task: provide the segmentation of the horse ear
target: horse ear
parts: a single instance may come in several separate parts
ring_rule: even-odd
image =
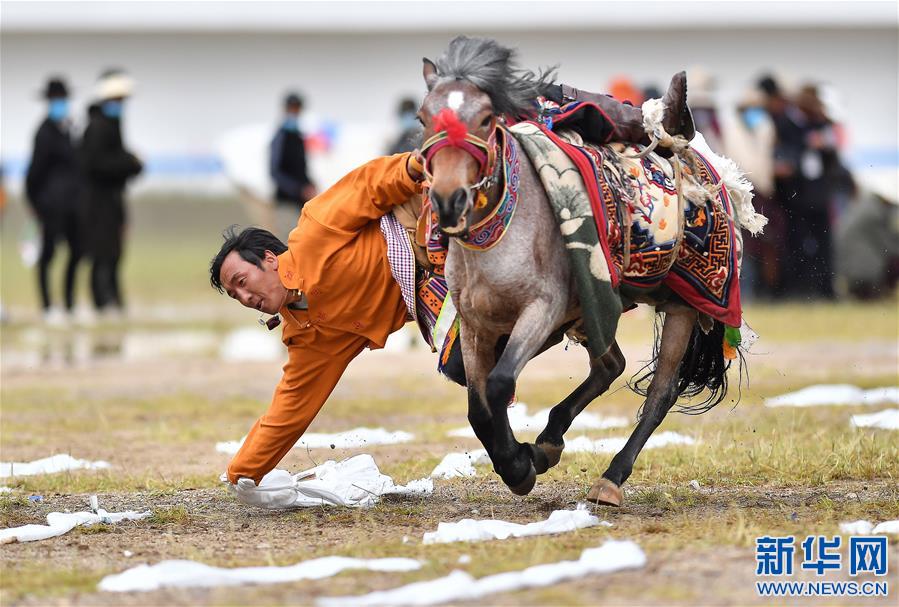
[[[437,67],[432,61],[427,58],[423,58],[423,76],[429,91],[433,88],[436,83],[438,77],[437,72]]]

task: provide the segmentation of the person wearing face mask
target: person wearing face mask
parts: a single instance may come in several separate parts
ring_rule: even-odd
[[[85,195],[88,221],[88,247],[92,258],[91,287],[95,307],[99,313],[121,313],[124,304],[119,283],[119,264],[122,256],[126,223],[126,211],[124,193],[127,182],[139,174],[143,167],[141,161],[125,147],[122,140],[121,125],[125,101],[133,93],[134,81],[121,70],[108,70],[102,74],[97,87],[97,101],[92,107],[88,125],[84,133],[79,152],[86,179]]]
[[[26,196],[40,225],[42,240],[38,268],[38,279],[43,317],[48,324],[55,325],[65,323],[65,316],[61,309],[54,307],[48,283],[50,266],[58,241],[65,240],[69,251],[65,274],[64,304],[66,312],[71,313],[74,305],[74,286],[77,267],[83,253],[80,200],[81,180],[71,133],[68,87],[62,78],[52,78],[47,83],[43,95],[47,102],[47,114],[34,137],[34,147],[25,182]]]
[[[410,98],[403,98],[400,103],[397,112],[400,128],[400,134],[388,149],[388,155],[409,152],[413,151],[420,145],[421,141],[422,129],[417,117],[418,106],[414,100]]]
[[[286,238],[286,234],[296,225],[297,218],[306,202],[316,195],[316,189],[308,174],[307,160],[304,136],[299,126],[299,116],[303,109],[303,100],[298,94],[292,92],[285,97],[283,119],[270,144],[270,173],[275,185],[276,213],[276,231]]]

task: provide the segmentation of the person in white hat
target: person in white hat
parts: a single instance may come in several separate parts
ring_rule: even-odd
[[[119,264],[122,256],[126,217],[124,193],[127,182],[140,173],[143,167],[139,159],[123,145],[121,130],[121,121],[125,100],[133,94],[134,81],[121,70],[108,70],[101,75],[96,88],[96,103],[83,137],[80,153],[86,176],[86,196],[88,215],[88,249],[92,258],[91,287],[94,304],[98,312],[121,313],[124,304],[119,283]]]

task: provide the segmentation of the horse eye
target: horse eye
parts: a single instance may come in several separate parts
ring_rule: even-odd
[[[425,124],[421,116],[417,114],[416,119],[420,124],[421,126],[425,126]]]
[[[480,127],[485,128],[489,126],[491,122],[492,118],[492,116],[487,116],[482,122]]]

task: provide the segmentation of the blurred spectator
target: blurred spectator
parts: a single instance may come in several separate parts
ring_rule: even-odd
[[[97,103],[89,109],[89,122],[81,142],[80,153],[86,179],[87,227],[88,249],[92,258],[91,286],[94,304],[99,312],[121,313],[124,303],[120,289],[119,268],[124,246],[124,238],[127,221],[124,194],[126,183],[142,171],[143,165],[135,155],[126,149],[122,141],[121,122],[125,100],[133,94],[134,81],[122,71],[117,69],[103,72],[97,84]]]
[[[622,75],[614,78],[610,81],[608,89],[608,94],[621,103],[627,103],[637,107],[641,106],[644,100],[643,92],[637,87],[631,78]]]
[[[25,188],[27,197],[41,230],[41,246],[38,264],[38,279],[44,322],[58,326],[66,321],[62,310],[53,306],[49,285],[49,269],[59,239],[65,239],[69,254],[66,267],[64,299],[66,312],[72,313],[74,304],[74,286],[77,267],[83,253],[83,218],[80,195],[81,181],[75,148],[72,140],[68,86],[62,78],[52,78],[47,83],[42,96],[47,100],[47,115],[40,125],[34,138],[34,148],[26,176]]]
[[[792,297],[832,296],[832,276],[830,258],[829,201],[818,199],[804,188],[807,178],[803,171],[803,162],[807,162],[807,120],[802,111],[789,100],[772,76],[766,76],[758,81],[758,87],[765,97],[765,108],[773,123],[775,131],[774,158],[774,198],[787,216],[786,254],[782,263],[784,293]]]
[[[833,296],[832,227],[835,223],[834,216],[838,195],[852,188],[852,178],[840,159],[837,147],[837,134],[833,123],[827,115],[814,85],[807,85],[802,87],[796,98],[796,104],[803,117],[804,144],[799,165],[799,196],[794,199],[803,224],[796,227],[801,230],[801,243],[804,256],[802,267],[795,270],[811,271],[813,292],[828,298]]]
[[[657,99],[662,97],[664,93],[654,84],[649,84],[643,88],[642,92],[642,96],[644,100],[653,99]]]
[[[714,77],[703,68],[695,67],[689,70],[687,79],[688,85],[688,92],[687,96],[688,104],[692,112],[695,129],[701,133],[709,146],[713,151],[719,154],[723,153],[722,131],[717,112],[715,97],[716,83]]]
[[[870,299],[886,295],[895,288],[899,277],[899,179],[899,170],[870,176],[863,184],[859,198],[848,210],[839,223],[834,237],[835,265],[839,293],[862,299]]]
[[[779,296],[782,290],[782,263],[786,250],[785,242],[787,233],[786,216],[782,207],[774,198],[774,180],[773,169],[775,137],[774,126],[764,108],[764,98],[760,91],[752,88],[740,98],[734,112],[724,114],[723,142],[725,147],[725,155],[734,160],[754,186],[753,204],[756,210],[769,219],[762,235],[744,239],[744,254],[742,276],[742,293],[748,300],[754,297],[771,298]]]
[[[418,106],[414,100],[410,98],[405,98],[400,101],[397,114],[400,127],[400,134],[388,150],[388,155],[413,151],[421,144],[422,129],[417,117]]]
[[[306,148],[304,136],[300,129],[299,118],[303,108],[303,100],[298,94],[292,92],[285,97],[283,119],[270,145],[270,174],[275,184],[277,234],[286,239],[286,234],[296,226],[298,218],[306,202],[316,195],[316,189],[308,175]]]

